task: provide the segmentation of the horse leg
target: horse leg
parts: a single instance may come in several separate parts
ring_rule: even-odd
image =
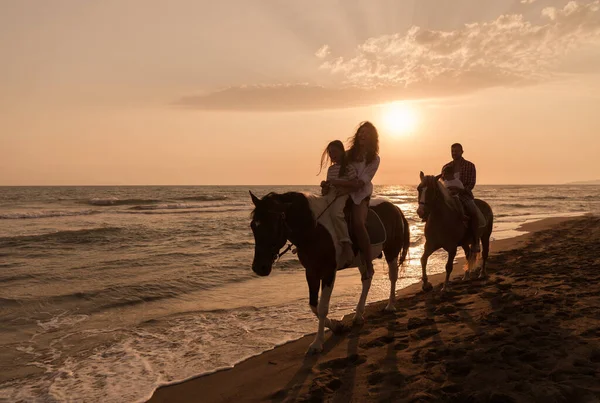
[[[317,318],[319,317],[318,311],[319,293],[320,280],[314,271],[307,268],[306,271],[306,277],[309,289],[309,304],[310,308]],[[318,348],[318,337],[319,333],[317,331],[317,335],[314,341],[309,348],[308,353],[312,353],[317,352]],[[313,350],[313,345],[316,347]],[[322,341],[321,343],[321,349],[322,347]],[[320,322],[319,325],[320,328]]]
[[[433,289],[433,286],[428,282],[428,278],[426,273],[426,269],[427,263],[429,257],[433,252],[434,250],[429,246],[427,242],[426,242],[424,247],[424,251],[422,257],[421,256],[422,275],[422,279],[423,283],[422,288],[423,291],[427,292]]]
[[[448,251],[448,258],[445,269],[446,269],[446,275],[443,287],[442,286],[442,291],[445,292],[450,290],[450,286],[449,282],[450,276],[452,272],[454,259],[457,253],[456,248],[455,248]]]
[[[309,347],[308,354],[322,353],[324,341],[324,333],[326,325],[326,321],[329,325],[329,321],[327,317],[329,310],[330,299],[335,281],[335,271],[331,278],[323,281],[322,284],[322,290],[317,309],[318,323],[318,330],[314,340]]]
[[[479,278],[487,278],[486,265],[487,259],[489,254],[490,244],[490,237],[491,233],[490,233],[483,234],[481,241],[482,243],[482,268],[480,273]]]
[[[472,253],[471,248],[468,242],[464,242],[466,243],[462,245],[463,251],[464,249],[465,257],[466,261],[464,266],[465,274],[463,277],[463,281],[467,280],[469,279],[470,269],[470,263],[472,257]]]
[[[396,299],[395,292],[396,294],[396,284],[398,277],[398,263],[397,256],[390,261],[387,262],[389,270],[390,290],[389,300],[387,305],[384,310],[387,312],[392,312],[396,311],[395,305]]]
[[[367,275],[368,273],[368,269],[366,264],[362,258],[359,265],[362,282],[362,291],[357,305],[356,310],[355,316],[353,322],[356,325],[360,325],[364,323],[364,318],[363,316],[365,308],[366,301],[371,284],[372,280],[372,277]]]

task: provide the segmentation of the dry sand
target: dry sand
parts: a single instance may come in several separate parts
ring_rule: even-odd
[[[368,306],[365,325],[340,335],[328,334],[324,353],[318,356],[304,356],[313,336],[307,336],[243,362],[228,370],[158,389],[150,402],[234,402],[259,401],[406,402],[600,402],[600,218],[588,217],[573,219],[549,219],[526,225],[523,229],[534,233],[492,243],[493,256],[489,260],[489,280],[453,281],[452,291],[444,295],[436,288],[432,293],[422,293],[418,284],[400,291],[396,314],[383,313],[384,301]],[[443,275],[429,277],[437,285],[443,280]],[[464,273],[460,267],[454,269],[455,277]]]

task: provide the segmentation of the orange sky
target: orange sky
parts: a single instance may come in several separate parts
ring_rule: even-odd
[[[205,184],[316,184],[320,153],[331,139],[347,139],[361,120],[372,120],[380,129],[381,166],[374,182],[381,184],[416,184],[420,170],[436,173],[449,158],[449,145],[457,141],[463,143],[466,158],[478,165],[478,183],[559,183],[600,178],[600,1],[501,0],[411,1],[371,0],[308,0],[287,3],[279,0],[161,1],[154,0],[83,2],[76,0],[36,1],[25,0],[0,2],[0,185]]]

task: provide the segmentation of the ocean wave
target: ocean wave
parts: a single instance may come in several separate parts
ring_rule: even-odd
[[[108,197],[106,198],[93,198],[85,202],[88,204],[98,206],[115,206],[138,205],[143,205],[159,203],[163,203],[167,200],[149,198],[151,199],[132,198],[128,199],[120,199],[116,197]],[[173,200],[192,201],[206,202],[227,200],[228,196],[214,195],[199,195],[197,196],[178,197],[168,198]]]
[[[531,197],[525,198],[528,200],[563,200],[572,199],[572,197],[568,196],[563,196],[547,195],[549,196]]]
[[[4,298],[0,297],[0,306],[7,307],[14,307],[19,305],[21,303],[17,300],[8,298]]]
[[[503,213],[495,214],[494,217],[497,218],[516,217],[518,217],[534,215],[534,213],[525,213],[521,212],[517,216],[513,213]]]
[[[0,214],[0,219],[30,219],[41,218],[58,217],[81,216],[96,214],[101,212],[95,210],[85,210],[83,211],[42,211],[24,212],[10,213]]]
[[[254,242],[248,241],[241,241],[239,242],[225,242],[220,245],[220,247],[224,248],[239,249],[246,249],[249,247],[254,247]]]
[[[87,203],[92,205],[99,206],[108,206],[131,205],[145,204],[154,203],[158,203],[162,201],[158,199],[119,199],[115,197],[111,197],[109,198],[94,198],[87,201]]]
[[[199,195],[197,196],[193,196],[177,198],[180,200],[199,201],[218,201],[230,199],[226,196],[220,195]]]
[[[18,275],[14,275],[2,278],[1,276],[0,279],[0,283],[6,283],[15,281],[28,280],[35,278],[36,277],[30,274],[16,274]]]
[[[167,210],[176,209],[189,209],[198,208],[201,206],[191,204],[181,203],[173,203],[172,204],[168,204],[146,205],[138,205],[130,208],[130,210],[160,210],[169,209]]]
[[[501,203],[498,205],[507,208],[512,208],[531,209],[544,208],[553,207],[545,204],[535,204],[509,203]]]
[[[36,324],[45,331],[50,331],[58,329],[64,327],[71,327],[90,318],[89,316],[80,314],[76,315],[67,315],[67,312],[63,312],[47,321],[42,321],[38,320]]]
[[[11,247],[22,246],[31,243],[48,242],[73,243],[77,244],[94,243],[105,241],[109,241],[109,237],[113,236],[124,229],[117,227],[102,227],[100,228],[95,228],[76,230],[68,230],[34,235],[7,237],[0,237],[0,247]]]
[[[197,206],[191,206],[193,207],[169,208],[165,208],[161,209],[155,208],[154,209],[150,208],[147,209],[143,208],[133,208],[126,211],[120,211],[119,214],[194,214],[217,213],[222,213],[244,211],[250,211],[251,209],[249,206],[245,207],[224,208],[220,209],[204,209]]]

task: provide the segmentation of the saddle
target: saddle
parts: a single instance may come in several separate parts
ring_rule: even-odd
[[[372,256],[381,258],[383,246],[387,236],[385,228],[378,214],[370,207],[367,216],[366,227],[370,239]],[[310,194],[306,194],[310,209],[315,217],[321,217],[317,220],[326,227],[332,236],[335,237],[335,231],[333,228],[333,224],[329,216],[323,213],[332,202],[325,197]],[[344,208],[344,213],[355,257],[354,261],[350,264],[343,267],[358,267],[360,262],[355,234],[353,230],[351,208],[352,201],[349,199]],[[374,206],[379,203],[381,199],[371,199],[370,206]]]
[[[367,216],[366,225],[367,232],[369,236],[371,246],[382,245],[386,240],[387,234],[384,226],[378,214],[377,214],[370,205]],[[351,206],[352,200],[349,198],[344,209],[344,212],[351,240],[354,248],[357,250],[356,244],[357,244],[355,235],[351,210]]]
[[[462,200],[457,196],[453,196],[452,198],[454,201],[455,205],[455,209],[460,213],[463,218],[462,220],[465,227],[469,227],[469,224],[471,220],[471,217]]]
[[[464,204],[465,203],[461,198],[457,196],[452,196],[456,204],[456,208],[462,215],[463,219],[463,223],[465,227],[470,228],[470,224],[473,218],[471,214]],[[486,220],[483,214],[479,208],[477,208],[477,216],[479,224],[479,228],[482,228],[486,226]]]

